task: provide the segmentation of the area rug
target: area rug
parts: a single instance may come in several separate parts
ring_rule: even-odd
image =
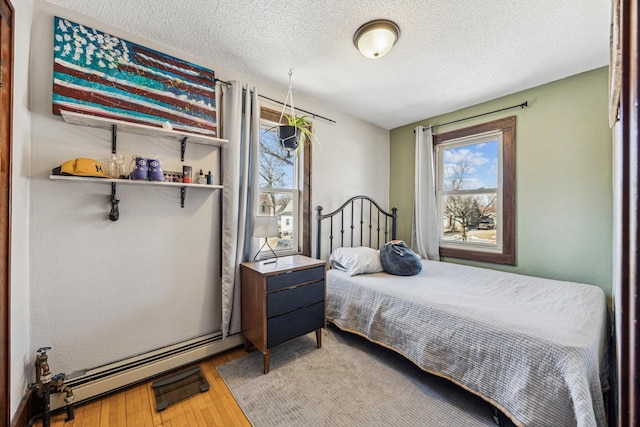
[[[315,333],[301,337],[272,349],[270,372],[263,375],[263,357],[258,350],[217,367],[218,371],[253,426],[401,426],[496,426],[492,418],[493,408],[480,398],[445,380],[422,371],[406,359],[389,350],[373,344],[362,338],[331,327],[323,330],[322,348],[316,348]]]

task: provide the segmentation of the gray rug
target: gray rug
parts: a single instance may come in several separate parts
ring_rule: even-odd
[[[220,374],[249,420],[255,427],[266,426],[448,426],[496,426],[492,419],[492,407],[480,398],[441,378],[426,373],[396,353],[371,343],[360,337],[330,327],[323,331],[323,346],[317,350],[314,332],[272,349],[270,373],[263,375],[263,362],[261,352],[255,351],[217,367]]]

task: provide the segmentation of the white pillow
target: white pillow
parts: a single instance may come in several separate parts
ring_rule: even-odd
[[[335,249],[331,254],[330,259],[330,267],[347,272],[351,276],[361,274],[381,272],[384,271],[380,258],[380,254],[379,250],[360,246],[362,247],[343,247]]]

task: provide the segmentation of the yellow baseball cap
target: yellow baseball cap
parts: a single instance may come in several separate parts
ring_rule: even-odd
[[[101,164],[96,160],[88,158],[77,158],[77,159],[66,161],[60,166],[52,170],[53,175],[67,175],[93,177],[107,177]]]

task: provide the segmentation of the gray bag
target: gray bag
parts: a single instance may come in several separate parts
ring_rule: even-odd
[[[408,276],[418,274],[422,269],[422,264],[419,256],[408,247],[404,241],[393,241],[385,244],[380,250],[380,257],[383,268],[387,273],[395,275]]]

